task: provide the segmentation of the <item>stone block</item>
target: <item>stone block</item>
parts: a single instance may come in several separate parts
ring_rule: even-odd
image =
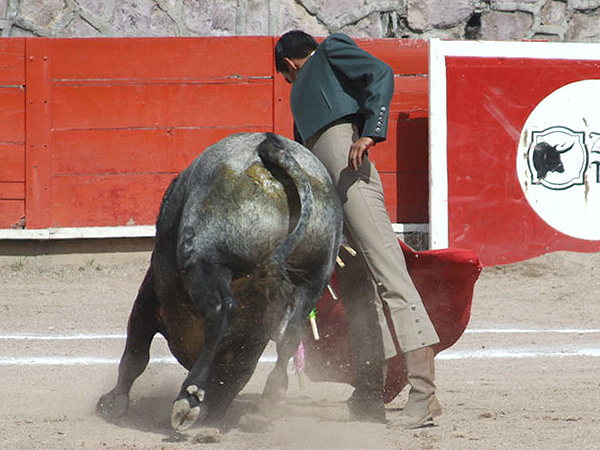
[[[50,27],[66,8],[66,4],[64,0],[46,0],[42,2],[35,0],[22,0],[19,4],[17,16],[25,22],[34,24],[39,27]]]
[[[156,3],[151,0],[121,0],[117,4],[109,21],[118,36],[129,37],[156,36],[174,36],[178,35],[178,28],[176,24]]]
[[[246,19],[246,35],[269,35],[269,4],[268,0],[250,0],[247,2]]]
[[[468,19],[476,8],[473,0],[408,0],[407,7],[407,18],[409,27],[413,30],[421,32],[433,28],[451,28]]]
[[[333,1],[311,0],[298,0],[298,3],[305,7],[310,14],[318,16],[323,22],[327,23],[346,12],[365,6],[368,2],[365,0],[339,0]]]
[[[525,12],[506,12],[490,11],[482,15],[481,38],[485,40],[522,40],[529,37],[533,23],[533,15]]]
[[[193,34],[204,36],[214,36],[235,35],[237,0],[184,0],[183,7],[183,19],[186,26]]]
[[[557,34],[537,33],[532,37],[532,40],[537,40],[547,42],[560,42],[563,40],[562,39],[561,35]]]
[[[592,10],[597,8],[600,7],[600,0],[571,0],[571,5],[573,9],[578,10]]]
[[[296,29],[300,29],[314,36],[326,36],[330,34],[324,24],[319,21],[316,16],[310,13],[303,7],[293,0],[282,0],[280,8],[280,20],[279,24],[280,34]]]
[[[90,25],[87,21],[83,20],[79,17],[75,17],[63,31],[61,37],[75,38],[86,37],[101,37],[101,33],[97,29]]]
[[[340,31],[354,38],[379,38],[383,36],[383,28],[380,13],[374,13],[370,15],[354,24],[342,28]]]
[[[596,12],[591,14],[575,13],[569,24],[565,39],[566,41],[577,42],[600,42],[600,12]]]
[[[8,1],[9,0],[0,0],[0,19],[4,19],[7,17]]]
[[[13,25],[11,28],[10,32],[10,36],[13,37],[34,37],[36,36],[32,31],[24,29],[18,26]]]
[[[343,0],[333,1],[297,0],[300,5],[304,6],[309,13],[314,16],[330,31],[340,31],[350,26],[356,26],[361,29],[360,22],[366,20],[368,23],[373,21],[372,15],[384,12],[397,11],[405,12],[406,8],[406,0]],[[375,35],[375,32],[365,30],[360,32]]]
[[[515,1],[491,1],[491,9],[495,11],[507,11],[511,12],[516,11],[535,12],[539,8],[538,4],[544,0],[519,0]]]
[[[101,15],[104,9],[105,3],[106,5],[106,0],[78,0],[78,4],[84,9],[96,15],[97,17]]]
[[[541,24],[546,25],[559,25],[566,22],[567,16],[567,7],[566,3],[554,0],[550,0],[542,7],[541,14]]]
[[[367,0],[337,0],[335,1],[323,1],[319,2],[319,8],[317,14],[321,20],[327,24],[333,22],[338,17],[345,13],[360,9],[367,5]]]

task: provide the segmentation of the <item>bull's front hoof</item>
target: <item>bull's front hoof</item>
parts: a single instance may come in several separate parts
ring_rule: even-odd
[[[190,428],[199,417],[204,415],[202,400],[203,400],[204,392],[193,385],[187,387],[186,392],[188,395],[176,400],[173,405],[171,417],[171,422],[172,428],[178,431],[184,430]]]
[[[114,390],[102,396],[101,396],[96,406],[96,412],[103,417],[114,420],[120,418],[126,414],[129,408],[129,396],[126,394],[117,394]]]
[[[181,399],[174,402],[171,418],[171,424],[174,429],[179,431],[187,429],[195,422],[200,414],[200,406],[191,407],[189,401],[186,399]]]

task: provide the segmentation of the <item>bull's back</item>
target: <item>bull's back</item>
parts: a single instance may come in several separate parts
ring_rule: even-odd
[[[259,156],[257,148],[267,135],[260,133],[246,133],[231,136],[206,149],[187,170],[185,203],[181,220],[179,245],[183,259],[184,248],[192,248],[198,254],[225,256],[233,263],[249,269],[273,250],[276,245],[289,234],[298,219],[300,208],[299,199],[283,174],[275,167],[266,166]],[[315,200],[306,231],[293,255],[295,261],[313,255],[330,239],[331,232],[339,222],[335,220],[339,208],[338,201],[325,168],[307,149],[289,139],[281,138],[286,148],[302,167],[314,193]]]

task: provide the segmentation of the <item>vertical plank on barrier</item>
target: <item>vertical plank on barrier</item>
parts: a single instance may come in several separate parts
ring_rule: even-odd
[[[274,62],[274,49],[271,58],[273,70],[273,132],[292,139],[294,138],[293,129],[293,119],[290,107],[290,99],[291,85],[285,81],[282,75],[277,73]],[[276,36],[273,41],[273,49],[278,38]]]
[[[50,97],[51,91],[51,40],[47,38],[27,38],[25,49],[26,114],[25,127],[25,160],[26,167],[25,212],[26,228],[46,228],[50,226],[51,220],[51,192],[52,178]]]
[[[0,38],[0,228],[20,227],[24,216],[24,185],[25,181],[24,154],[25,91],[24,87],[25,69],[24,60],[25,38]]]

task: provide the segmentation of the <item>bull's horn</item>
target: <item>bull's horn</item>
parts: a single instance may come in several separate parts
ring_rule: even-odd
[[[562,149],[558,149],[558,146],[555,147],[555,148],[559,154],[565,153],[566,152],[572,149],[574,145],[574,143],[572,143],[568,148]]]

